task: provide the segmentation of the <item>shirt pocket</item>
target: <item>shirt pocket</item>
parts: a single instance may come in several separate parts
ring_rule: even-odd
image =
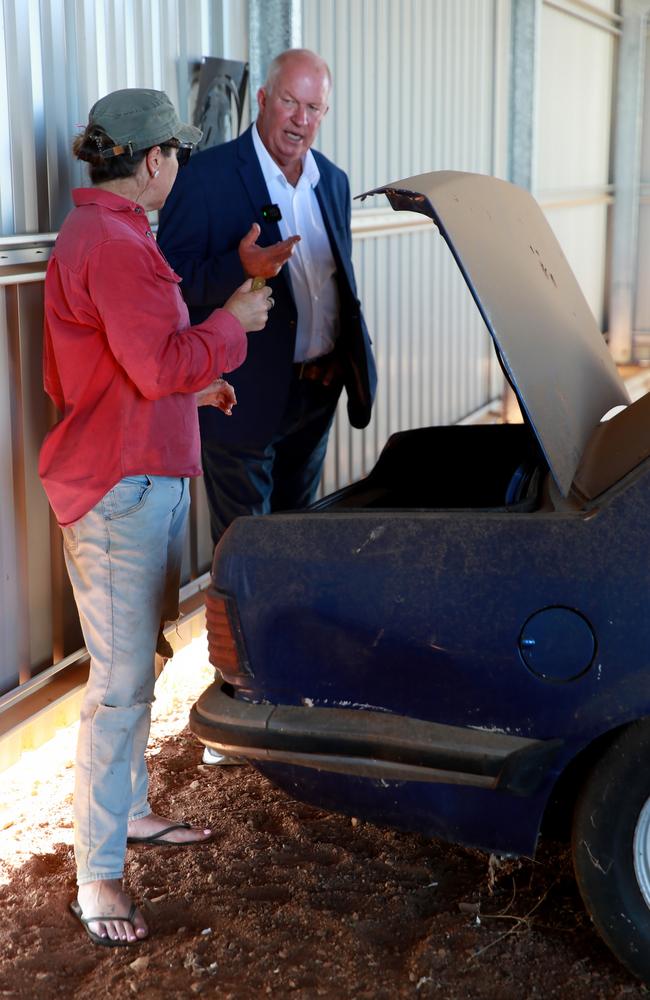
[[[189,313],[179,287],[182,279],[162,258],[156,265],[156,279],[159,284],[158,292],[159,306],[159,312],[164,314],[172,326],[178,330],[184,329],[190,325]]]
[[[154,267],[157,278],[161,279],[169,283],[180,284],[183,278],[175,272],[158,246],[158,255],[154,263]]]
[[[156,268],[156,277],[159,279],[169,283],[179,285],[183,279],[178,274],[169,267],[166,267],[162,264]]]

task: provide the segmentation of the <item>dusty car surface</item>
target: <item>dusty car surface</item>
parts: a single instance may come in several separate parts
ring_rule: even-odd
[[[248,757],[262,772],[294,796],[319,806],[505,854],[533,855],[544,823],[565,821],[571,828],[576,875],[588,911],[604,939],[630,970],[650,982],[650,561],[646,536],[650,515],[650,397],[631,403],[582,293],[539,207],[527,192],[485,175],[443,172],[417,176],[382,188],[393,207],[428,214],[456,258],[518,398],[525,422],[518,425],[429,427],[392,435],[370,475],[303,511],[235,521],[217,548],[207,606],[210,652],[219,677],[192,708],[191,729],[206,745]]]

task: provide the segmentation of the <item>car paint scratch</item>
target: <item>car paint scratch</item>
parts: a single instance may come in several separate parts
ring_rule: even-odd
[[[386,525],[380,525],[371,531],[367,539],[357,548],[352,550],[353,554],[357,555],[370,543],[375,541],[382,536],[386,529]]]
[[[384,707],[366,703],[359,703],[347,700],[335,700],[323,699],[318,701],[320,705],[329,705],[341,708],[352,708],[358,710],[368,710],[389,713],[389,710]]]
[[[467,728],[480,731],[498,733],[507,735],[511,735],[513,731],[511,728],[505,727],[504,728],[495,726],[485,726],[474,724],[476,725],[468,725]]]

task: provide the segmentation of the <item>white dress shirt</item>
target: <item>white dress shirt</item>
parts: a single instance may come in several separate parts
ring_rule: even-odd
[[[335,276],[336,266],[319,204],[314,190],[321,177],[313,154],[309,150],[304,158],[302,173],[295,187],[290,184],[263,144],[255,124],[252,126],[252,138],[272,204],[278,204],[282,217],[278,224],[283,240],[297,233],[301,238],[288,262],[292,288],[298,316],[294,361],[303,361],[324,355],[333,350],[339,327],[339,296]]]

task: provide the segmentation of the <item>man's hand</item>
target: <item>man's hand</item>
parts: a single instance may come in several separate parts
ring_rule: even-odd
[[[274,302],[271,296],[271,288],[265,284],[260,290],[251,291],[253,280],[249,278],[235,291],[222,307],[232,313],[239,321],[246,332],[258,331],[263,329],[267,322],[269,309],[273,306]]]
[[[338,356],[334,355],[333,357],[323,372],[321,381],[324,386],[329,386],[343,381],[343,366]]]
[[[228,382],[221,378],[219,378],[199,392],[197,396],[197,405],[200,406],[210,405],[216,407],[229,416],[232,415],[232,407],[237,403],[235,392],[233,388]]]
[[[278,274],[282,266],[292,254],[294,245],[300,241],[300,236],[296,235],[268,247],[259,247],[256,243],[260,233],[260,226],[254,222],[249,231],[239,244],[238,250],[241,263],[246,274],[252,277],[257,276],[267,278],[273,277]]]

